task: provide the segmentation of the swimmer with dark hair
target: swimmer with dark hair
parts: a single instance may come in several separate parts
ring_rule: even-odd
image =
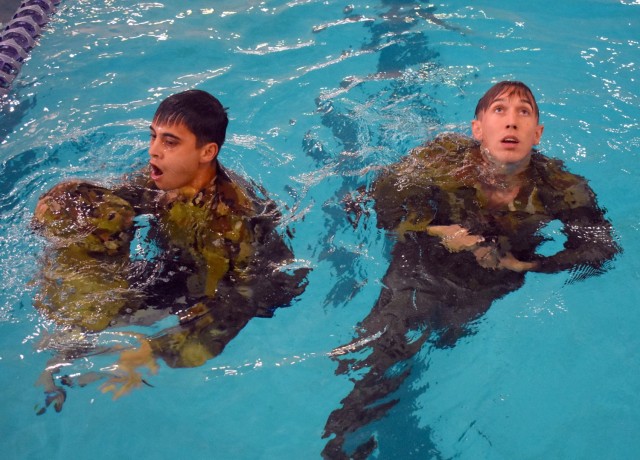
[[[275,203],[254,187],[218,163],[218,154],[224,142],[228,123],[226,110],[215,97],[203,91],[191,90],[168,97],[160,104],[150,127],[149,166],[112,190],[86,182],[71,181],[57,185],[39,200],[32,225],[49,242],[44,255],[35,306],[61,330],[47,339],[46,348],[56,350],[57,354],[39,380],[48,396],[43,411],[51,404],[60,411],[66,394],[54,377],[61,364],[94,353],[119,353],[118,361],[110,372],[80,376],[75,381],[82,384],[95,379],[108,378],[101,390],[113,393],[116,398],[145,383],[140,370],[156,371],[158,357],[171,367],[195,367],[220,354],[226,345],[253,317],[271,317],[275,308],[289,305],[305,288],[308,268],[292,269],[293,254],[277,231],[281,216]],[[136,338],[140,346],[121,348],[96,348],[91,345],[91,335],[108,329]],[[174,314],[174,324],[152,335],[126,332],[127,326],[150,325]],[[146,253],[131,244],[138,238],[140,245],[150,248]],[[75,380],[65,376],[59,380],[64,384],[73,384]]]

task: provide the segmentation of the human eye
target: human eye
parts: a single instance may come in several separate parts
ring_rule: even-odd
[[[178,141],[175,139],[170,137],[166,137],[163,142],[166,147],[175,147],[177,144],[178,146]]]
[[[528,116],[531,115],[531,110],[527,107],[525,107],[520,109],[520,114],[524,116]]]

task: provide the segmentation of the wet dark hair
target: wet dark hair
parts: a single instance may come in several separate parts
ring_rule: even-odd
[[[540,117],[539,109],[535,98],[529,87],[520,81],[502,81],[492,86],[483,96],[478,102],[475,111],[475,118],[477,119],[481,113],[487,110],[493,101],[501,95],[505,94],[509,97],[515,94],[516,95],[530,100],[535,112],[538,121]]]
[[[196,137],[196,147],[201,147],[206,144],[213,142],[221,148],[225,140],[228,118],[226,110],[217,98],[202,90],[189,90],[169,96],[161,102],[153,118],[153,122],[160,125],[169,125],[184,124]]]

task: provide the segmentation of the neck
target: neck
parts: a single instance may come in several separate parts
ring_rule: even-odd
[[[215,162],[211,165],[208,165],[200,170],[194,179],[190,184],[179,189],[179,195],[186,198],[193,198],[198,193],[209,186],[215,179],[217,175],[217,162]]]
[[[506,182],[510,182],[529,167],[531,155],[528,155],[521,160],[516,162],[501,162],[494,159],[488,149],[483,146],[480,150],[484,163],[483,165],[486,173],[495,178]]]

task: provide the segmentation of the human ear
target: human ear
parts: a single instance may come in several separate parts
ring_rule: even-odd
[[[542,125],[538,125],[536,128],[534,139],[534,145],[536,145],[539,143],[542,136],[544,130],[544,126]]]
[[[217,143],[213,142],[205,145],[201,151],[200,159],[202,163],[209,163],[213,161],[217,156],[219,151],[219,147]]]
[[[475,119],[471,121],[472,129],[472,134],[475,139],[479,141],[482,141],[482,126],[480,120],[476,119]]]

